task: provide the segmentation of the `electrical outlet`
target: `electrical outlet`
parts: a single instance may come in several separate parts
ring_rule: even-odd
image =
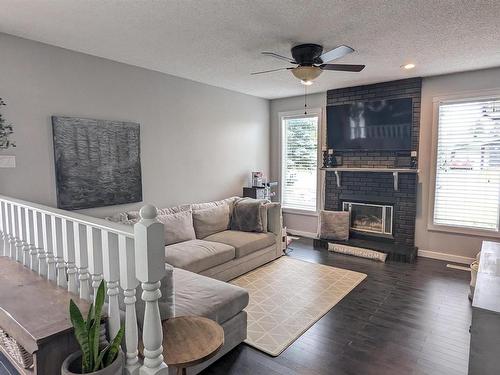
[[[11,155],[0,155],[0,168],[15,168],[16,166],[16,160],[15,156]]]

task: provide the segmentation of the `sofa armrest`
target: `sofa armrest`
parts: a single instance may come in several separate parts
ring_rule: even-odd
[[[282,237],[282,232],[283,224],[281,204],[274,202],[267,205],[268,227],[268,231],[273,233],[280,238]]]

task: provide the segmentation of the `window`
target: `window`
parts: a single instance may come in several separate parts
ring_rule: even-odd
[[[434,200],[433,223],[438,225],[494,231],[499,232],[500,202],[500,98],[492,99],[473,100],[449,102],[439,102],[438,117],[435,189]]]
[[[282,160],[281,198],[283,208],[287,209],[316,212],[317,206],[317,167],[318,149],[319,111],[307,115],[293,116],[281,116],[282,132]]]

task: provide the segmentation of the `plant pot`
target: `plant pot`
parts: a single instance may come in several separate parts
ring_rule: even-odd
[[[81,360],[82,352],[75,352],[66,358],[63,363],[61,369],[61,375],[81,375]],[[124,361],[123,353],[120,351],[117,357],[113,363],[109,366],[103,369],[89,373],[85,373],[88,375],[123,375]]]

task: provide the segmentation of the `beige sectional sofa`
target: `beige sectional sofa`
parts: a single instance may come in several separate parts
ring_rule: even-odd
[[[248,303],[248,293],[243,289],[225,282],[241,275],[277,258],[282,255],[282,217],[280,204],[266,201],[252,202],[259,205],[259,213],[255,223],[248,223],[258,228],[259,232],[253,232],[230,229],[236,205],[242,202],[241,198],[234,197],[218,201],[158,209],[158,220],[164,223],[165,233],[165,262],[174,267],[173,276],[175,311],[175,316],[190,315],[198,315],[210,318],[218,322],[223,327],[225,335],[225,345],[216,357],[188,370],[188,374],[196,374],[246,339],[247,317],[244,309]],[[129,212],[116,215],[109,219],[133,225],[138,219],[138,212]],[[171,310],[165,295],[160,302],[161,316],[165,318]],[[138,316],[143,315],[138,310]],[[170,373],[174,374],[173,368]]]

